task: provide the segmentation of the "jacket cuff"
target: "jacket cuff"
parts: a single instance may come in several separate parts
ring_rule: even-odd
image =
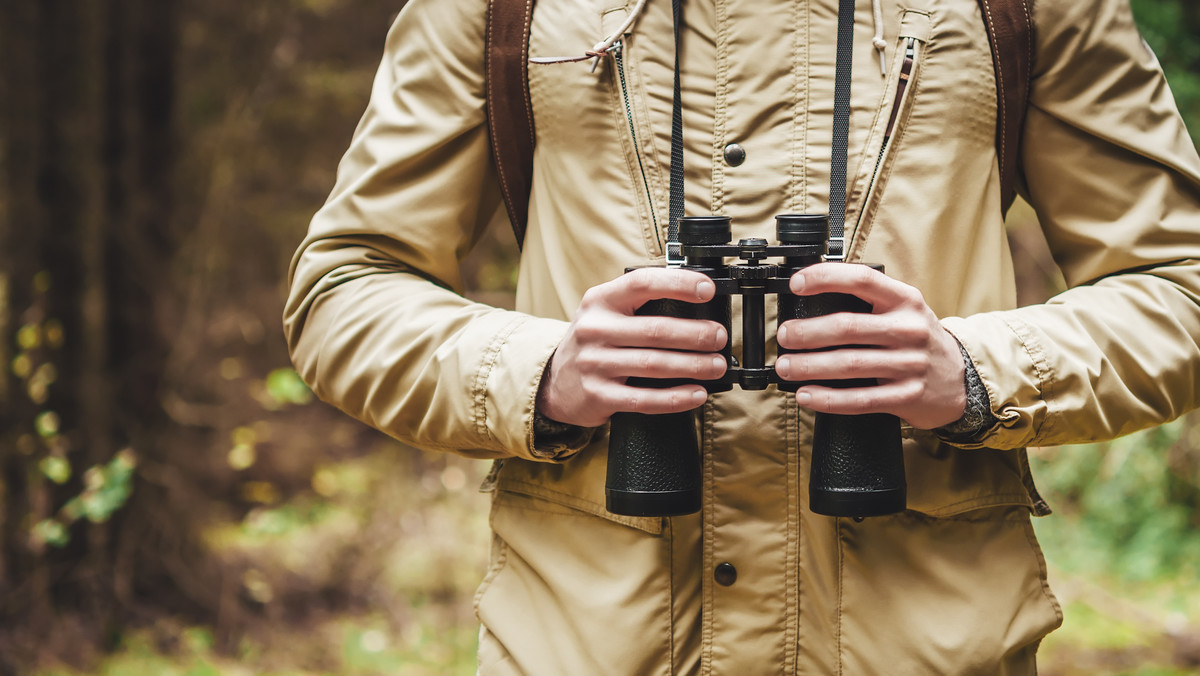
[[[968,318],[950,317],[942,320],[942,326],[957,339],[987,393],[991,414],[997,422],[985,433],[971,442],[954,444],[966,448],[1015,449],[1033,445],[1050,415],[1050,405],[1047,398],[1052,389],[1052,374],[1042,349],[1034,339],[1033,333],[1018,319],[1005,312],[991,312],[974,315]]]
[[[551,429],[542,424],[539,436],[536,409],[536,397],[545,368],[569,326],[565,322],[523,315],[497,336],[480,364],[475,395],[476,421],[484,426],[483,432],[515,456],[534,461],[563,461],[583,449],[591,439],[596,430],[571,426],[567,429]]]

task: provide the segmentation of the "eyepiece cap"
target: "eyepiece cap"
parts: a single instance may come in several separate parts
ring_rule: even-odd
[[[731,239],[731,218],[727,216],[710,215],[684,217],[680,219],[680,241],[686,245],[720,245],[729,243]]]
[[[776,232],[777,240],[782,244],[813,245],[824,245],[827,238],[829,229],[828,216],[824,214],[782,214],[776,216]]]

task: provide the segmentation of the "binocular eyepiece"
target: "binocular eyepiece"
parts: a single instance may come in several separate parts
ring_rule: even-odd
[[[732,295],[742,296],[742,348],[739,362],[728,343],[721,351],[729,369],[717,380],[682,380],[630,378],[630,386],[661,388],[696,382],[712,393],[729,391],[736,385],[745,390],[762,390],[773,384],[781,391],[794,392],[804,383],[780,379],[773,366],[765,363],[765,304],[768,293],[776,296],[778,323],[842,312],[872,312],[871,305],[852,295],[831,293],[800,297],[791,293],[788,284],[793,273],[823,260],[828,240],[828,220],[825,215],[789,214],[776,216],[776,246],[760,238],[746,238],[732,244],[731,218],[720,215],[680,218],[680,241],[685,261],[683,268],[707,274],[717,287],[714,299],[703,303],[689,303],[665,299],[650,301],[637,314],[711,320],[723,325],[731,337]],[[697,512],[701,505],[701,463],[693,411],[656,415],[621,412],[611,417],[606,492],[607,509],[612,513],[637,516],[673,516]],[[867,517],[904,511],[906,494],[899,419],[889,414],[843,415],[816,413],[809,487],[810,510],[829,516]],[[819,382],[827,387],[863,387],[875,384],[870,380],[846,379]],[[794,351],[779,347],[780,355]]]

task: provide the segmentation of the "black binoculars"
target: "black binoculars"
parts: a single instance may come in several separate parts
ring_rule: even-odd
[[[704,303],[688,303],[666,299],[651,301],[638,310],[638,314],[712,320],[724,325],[731,337],[732,295],[742,297],[742,348],[739,363],[728,342],[722,352],[729,369],[717,380],[683,380],[630,378],[629,385],[661,389],[685,383],[700,383],[709,393],[726,392],[735,385],[748,390],[762,390],[773,384],[781,391],[795,392],[804,382],[781,380],[772,365],[765,364],[765,295],[776,295],[778,322],[844,312],[872,312],[871,305],[853,295],[832,293],[798,297],[789,290],[789,278],[800,269],[822,261],[828,243],[828,220],[825,215],[792,214],[776,216],[777,246],[762,238],[747,238],[731,244],[731,219],[720,215],[680,218],[679,237],[685,262],[682,267],[709,275],[717,289],[713,299]],[[698,512],[701,505],[701,463],[693,410],[680,413],[656,415],[622,412],[611,417],[606,489],[607,508],[611,513],[636,516],[673,516]],[[817,514],[860,518],[904,511],[906,494],[899,419],[889,414],[843,415],[816,413],[809,487],[810,509]],[[845,379],[818,382],[822,385],[843,388],[871,386],[873,380]],[[740,258],[740,263],[726,264],[725,258]],[[780,355],[794,351],[779,347]]]

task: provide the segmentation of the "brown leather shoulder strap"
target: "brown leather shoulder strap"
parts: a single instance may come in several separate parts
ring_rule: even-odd
[[[533,152],[535,141],[532,107],[529,96],[527,65],[530,23],[534,0],[488,0],[485,67],[486,113],[493,158],[500,180],[503,198],[518,244],[522,245],[528,218],[528,207],[532,176]]]
[[[1033,62],[1033,37],[1032,0],[978,0],[988,34],[994,63],[997,94],[997,116],[996,141],[1002,185],[1002,211],[1007,211],[1015,198],[1019,169],[1020,143],[1028,98]]]

